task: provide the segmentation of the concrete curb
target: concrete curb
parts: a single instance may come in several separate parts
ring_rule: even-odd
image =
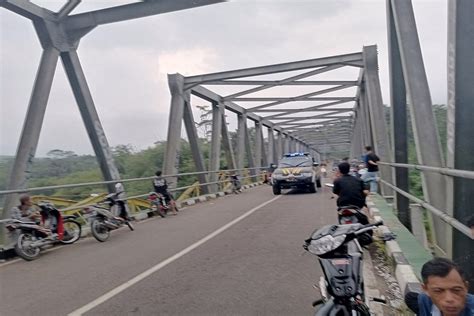
[[[391,258],[395,273],[395,277],[399,285],[403,295],[409,292],[421,292],[422,290],[421,284],[412,267],[406,258],[399,244],[395,239],[389,240],[393,235],[388,226],[381,226],[376,230],[376,234],[380,239],[385,241],[385,248],[387,256]],[[379,210],[368,196],[367,203],[369,214],[373,217],[375,221],[383,220]]]

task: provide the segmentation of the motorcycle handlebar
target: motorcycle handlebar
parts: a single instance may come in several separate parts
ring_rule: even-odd
[[[354,233],[355,235],[359,235],[365,232],[372,230],[372,228],[380,226],[384,224],[382,220],[381,220],[374,223],[365,225],[355,232]]]

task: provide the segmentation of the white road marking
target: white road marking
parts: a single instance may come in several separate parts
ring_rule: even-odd
[[[126,282],[118,286],[89,303],[80,308],[75,310],[68,314],[68,316],[80,316],[115,296],[154,273],[193,250],[231,227],[252,214],[256,211],[281,197],[282,196],[277,196],[272,199],[263,203],[248,211],[242,215],[206,236],[200,240],[179,252],[145,271]]]

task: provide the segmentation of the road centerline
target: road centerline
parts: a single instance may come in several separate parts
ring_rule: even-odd
[[[77,316],[82,315],[115,296],[137,283],[163,268],[198,247],[215,237],[244,219],[263,207],[280,198],[282,196],[277,196],[253,208],[230,222],[204,237],[198,241],[177,253],[136,276],[99,297],[87,304],[69,313],[68,316]]]

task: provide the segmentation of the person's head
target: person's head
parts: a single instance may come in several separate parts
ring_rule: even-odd
[[[122,183],[118,182],[120,183],[116,183],[115,186],[116,193],[117,192],[122,192],[124,191],[124,187]]]
[[[162,171],[160,170],[159,170],[155,172],[156,177],[157,176],[161,176],[162,175]]]
[[[423,265],[421,272],[423,283],[423,288],[430,297],[432,301],[438,308],[444,316],[458,316],[464,308],[466,304],[466,299],[468,288],[468,283],[461,268],[449,259],[443,258],[434,258]]]
[[[30,196],[28,195],[22,195],[19,200],[21,205],[24,206],[30,207],[34,204],[33,203]]]
[[[350,170],[350,164],[346,162],[343,162],[338,165],[338,168],[341,174],[344,175],[348,174]]]
[[[365,146],[365,150],[368,152],[371,152],[372,150],[372,146]]]
[[[466,224],[471,230],[472,235],[474,236],[474,215],[470,216],[467,220],[467,223]]]

